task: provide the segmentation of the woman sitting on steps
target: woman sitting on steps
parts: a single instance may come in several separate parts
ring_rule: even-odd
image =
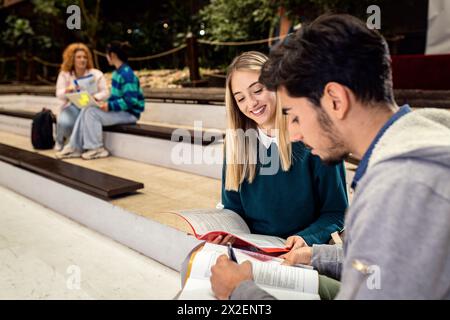
[[[136,123],[144,109],[145,104],[142,90],[139,83],[139,80],[127,63],[128,56],[126,52],[129,43],[123,43],[114,41],[106,47],[108,63],[116,68],[112,76],[112,84],[111,95],[107,102],[99,102],[100,107],[90,107],[83,109],[75,124],[69,143],[62,151],[56,154],[57,159],[68,158],[81,157],[86,160],[101,158],[109,156],[109,152],[104,148],[102,127],[120,124],[129,124]]]

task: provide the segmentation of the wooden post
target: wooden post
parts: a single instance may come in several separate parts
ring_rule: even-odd
[[[198,59],[198,50],[196,37],[191,33],[188,33],[187,38],[186,36],[187,50],[187,63],[189,68],[190,80],[193,83],[201,79],[200,78]]]
[[[0,81],[2,81],[6,80],[7,76],[5,71],[5,67],[6,63],[5,61],[0,61]]]
[[[98,56],[95,49],[91,51],[94,53],[94,62],[95,68],[99,69],[99,70],[101,69],[100,66],[98,58]]]
[[[28,64],[27,69],[27,77],[30,82],[32,82],[36,81],[36,65],[34,60],[32,54],[28,54],[27,59]]]
[[[19,82],[22,80],[21,65],[21,60],[22,58],[20,53],[17,53],[16,56],[16,81]]]
[[[280,21],[280,34],[278,34],[282,37],[287,35],[288,34],[291,27],[292,22],[289,19],[286,14],[286,10],[284,7],[280,7],[279,9]]]
[[[287,35],[288,34],[291,27],[292,23],[286,14],[286,9],[282,6],[281,5],[278,9],[278,16],[280,17],[279,30],[279,34],[274,36],[278,36],[282,37]],[[269,47],[271,47],[272,46],[274,41],[270,40],[269,43]],[[278,42],[279,40],[275,41]]]

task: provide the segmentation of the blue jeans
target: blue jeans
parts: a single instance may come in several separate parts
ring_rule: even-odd
[[[79,108],[72,104],[69,105],[69,106],[63,109],[59,115],[57,123],[56,134],[56,142],[61,145],[63,145],[65,140],[70,138],[73,129],[76,121],[81,111]]]
[[[127,124],[136,123],[138,119],[133,115],[125,111],[115,112],[110,111],[106,112],[96,107],[89,107],[82,110],[81,113],[76,122],[69,142],[71,147],[79,151],[96,149],[103,146],[103,126],[107,126],[119,124]]]

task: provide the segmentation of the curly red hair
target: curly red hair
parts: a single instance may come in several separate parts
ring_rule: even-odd
[[[63,54],[63,61],[61,65],[61,71],[65,71],[70,72],[74,70],[74,61],[75,55],[77,51],[82,50],[86,53],[87,57],[87,69],[91,69],[94,67],[92,54],[88,47],[85,44],[81,43],[73,43],[69,45],[68,45],[64,51]]]

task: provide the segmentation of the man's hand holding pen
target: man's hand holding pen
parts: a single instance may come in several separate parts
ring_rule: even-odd
[[[211,287],[215,295],[219,299],[229,299],[229,298],[233,291],[241,282],[253,279],[252,266],[250,262],[246,261],[239,265],[230,243],[229,246],[229,256],[225,255],[220,255],[215,264],[211,269]]]

